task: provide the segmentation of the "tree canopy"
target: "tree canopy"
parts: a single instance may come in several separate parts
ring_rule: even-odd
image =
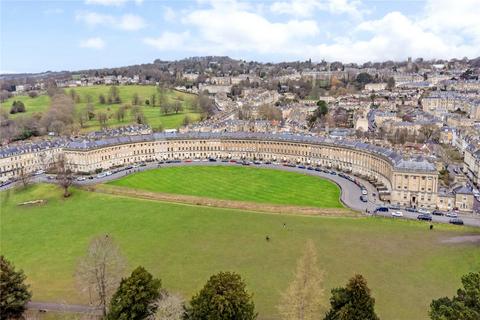
[[[107,320],[138,320],[147,319],[155,314],[157,310],[157,301],[160,297],[161,282],[160,279],[156,279],[144,268],[139,265],[132,273],[130,277],[122,279],[119,287],[113,296],[111,300],[109,311],[107,315]]]
[[[190,302],[190,306],[185,309],[184,320],[201,320],[205,319],[216,320],[225,319],[248,320],[256,319],[257,316],[251,294],[246,291],[245,284],[238,274],[230,272],[220,272],[209,279],[201,291],[193,297]]]
[[[358,274],[350,279],[345,288],[341,287],[332,289],[331,292],[332,295],[330,299],[331,308],[327,313],[324,320],[354,320],[358,319],[367,320],[377,320],[379,319],[374,310],[375,299],[370,294],[370,290],[367,286],[367,282],[363,276]]]
[[[475,273],[470,273],[462,277],[462,282],[463,288],[457,289],[457,295],[451,298],[443,297],[432,301],[430,308],[430,316],[432,320],[469,320],[480,319],[480,272]]]
[[[26,277],[22,270],[16,271],[14,265],[10,262],[2,255],[0,258],[0,319],[16,319],[21,317],[26,308],[26,304],[30,301],[32,295],[29,290],[29,286],[25,284]]]

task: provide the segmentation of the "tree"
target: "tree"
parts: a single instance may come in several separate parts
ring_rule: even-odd
[[[275,120],[279,121],[282,120],[282,114],[281,110],[273,106],[269,105],[263,105],[259,107],[258,113],[261,119],[271,120]]]
[[[323,302],[324,291],[322,287],[323,277],[323,272],[318,268],[317,253],[313,241],[309,240],[306,245],[303,256],[298,261],[294,278],[287,289],[282,295],[280,303],[278,307],[281,318],[285,320],[297,320],[318,319],[320,314],[322,314],[325,310]]]
[[[161,297],[158,301],[158,308],[154,318],[157,320],[181,320],[183,315],[184,309],[184,302],[183,298],[179,295],[167,293],[166,291],[161,293]]]
[[[29,290],[29,286],[25,284],[26,277],[22,270],[16,271],[14,265],[10,262],[2,255],[0,257],[0,320],[13,319],[19,319],[22,315],[26,308],[26,304],[30,301],[32,294]]]
[[[64,192],[63,196],[66,198],[70,196],[69,187],[72,185],[73,181],[73,177],[72,172],[69,167],[67,161],[67,160],[64,154],[59,154],[55,162],[54,163],[54,169],[56,173],[56,178],[60,186],[63,188]]]
[[[105,317],[107,310],[107,305],[114,292],[118,286],[125,269],[125,260],[122,255],[119,248],[112,237],[108,235],[101,235],[92,239],[90,243],[85,256],[80,261],[77,267],[76,274],[77,281],[80,287],[82,292],[88,292],[91,304],[101,307]]]
[[[106,103],[106,99],[104,95],[102,94],[100,94],[99,97],[99,102],[100,104],[104,104]]]
[[[156,96],[157,95],[153,94],[150,99],[150,103],[152,107],[155,107],[156,105]]]
[[[176,114],[177,114],[182,111],[183,111],[183,107],[181,102],[179,101],[175,101],[173,105],[173,109]]]
[[[182,122],[183,127],[184,126],[188,126],[191,122],[191,120],[189,116],[187,115],[186,114]]]
[[[322,119],[327,115],[328,111],[327,103],[323,100],[319,100],[318,102],[317,100],[317,107],[314,111],[309,117],[308,115],[307,121],[310,129],[311,128],[312,128],[316,122],[318,120]]]
[[[66,130],[71,128],[75,121],[75,106],[71,97],[64,94],[57,94],[52,97],[51,101],[51,105],[49,109],[44,113],[42,117],[41,122],[44,128],[48,131],[52,131],[58,134],[67,133]]]
[[[10,112],[10,114],[21,113],[25,112],[26,110],[24,103],[21,101],[13,101],[12,106]]]
[[[24,188],[26,188],[30,183],[32,176],[28,173],[24,167],[21,167],[20,170],[19,176],[19,180],[21,181]]]
[[[101,127],[106,127],[107,125],[108,117],[106,113],[105,112],[101,112],[97,114],[97,116],[99,123]]]
[[[139,93],[134,93],[132,97],[132,105],[140,105],[140,98],[138,94]]]
[[[371,83],[373,80],[372,76],[368,73],[362,72],[363,73],[359,73],[356,78],[356,82],[357,82],[363,86],[361,87],[365,86],[365,84]]]
[[[142,267],[138,266],[132,273],[130,277],[122,279],[119,287],[111,299],[110,308],[106,320],[136,320],[147,319],[155,314],[158,307],[156,302],[160,297],[160,293],[161,283],[160,279],[156,279]]]
[[[94,107],[92,103],[88,103],[86,108],[86,112],[88,120],[90,121],[95,118],[95,112]]]
[[[393,77],[389,77],[387,81],[387,89],[392,90],[394,89],[396,84],[395,83],[395,79]]]
[[[461,279],[463,287],[457,290],[457,295],[451,298],[445,297],[433,300],[430,306],[430,318],[433,320],[455,320],[459,319],[464,320],[471,320],[480,319],[480,272],[466,274]]]
[[[126,112],[126,106],[120,106],[115,113],[116,119],[123,122],[125,118]]]
[[[160,105],[160,109],[162,113],[166,115],[166,114],[170,113],[173,107],[170,103],[164,103]]]
[[[252,295],[247,292],[244,283],[238,274],[230,272],[220,272],[209,279],[201,291],[194,296],[190,302],[190,306],[185,308],[183,319],[186,320],[214,319],[226,319],[247,320],[256,319],[257,315],[254,309],[254,303],[252,299]]]
[[[331,290],[332,295],[330,299],[331,308],[327,313],[324,320],[354,320],[358,319],[367,320],[377,320],[379,319],[374,310],[375,299],[370,294],[370,290],[367,286],[366,280],[365,280],[362,275],[356,275],[350,279],[345,288],[335,288]]]

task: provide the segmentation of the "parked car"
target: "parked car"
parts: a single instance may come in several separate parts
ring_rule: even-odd
[[[392,211],[391,215],[393,216],[391,217],[403,217],[403,213],[400,211]]]
[[[367,201],[368,203],[368,197],[365,195],[361,195],[360,198],[361,201],[366,203]]]
[[[417,217],[418,220],[431,221],[432,221],[432,215],[427,213],[428,214],[419,214]]]
[[[185,159],[184,162],[189,163],[193,161],[190,159]]]
[[[79,177],[77,177],[76,180],[79,181],[84,181],[87,179],[85,177],[81,176]]]
[[[458,218],[453,218],[449,220],[450,225],[451,224],[460,225],[464,225],[464,223],[462,219]]]
[[[209,161],[212,162],[217,162],[217,160],[213,158],[209,158]]]
[[[411,207],[407,207],[405,210],[408,212],[417,212],[417,210],[416,209]]]
[[[458,214],[456,212],[452,211],[448,212],[446,214],[447,217],[452,218],[458,218]]]
[[[389,208],[387,207],[377,207],[375,210],[375,212],[388,212],[389,210]]]
[[[302,165],[298,165],[298,168],[301,169],[306,169],[306,167]]]
[[[307,170],[314,170],[314,168],[310,166],[309,167],[308,165]]]
[[[432,215],[443,216],[444,214],[445,213],[439,210],[434,210],[433,212],[432,210]]]
[[[106,177],[106,173],[103,172],[96,175],[98,176],[95,177],[99,178],[103,178]]]
[[[36,175],[41,175],[45,173],[45,171],[43,170],[39,170],[34,173]]]
[[[363,195],[367,195],[368,193],[367,189],[363,189],[361,190],[362,194]]]
[[[427,210],[423,208],[419,208],[421,209],[418,209],[418,212],[421,214],[429,214],[431,213]]]
[[[400,210],[400,206],[396,205],[390,205],[389,208],[393,210]]]

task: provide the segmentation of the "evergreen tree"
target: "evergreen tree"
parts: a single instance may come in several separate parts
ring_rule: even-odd
[[[107,315],[107,320],[137,320],[146,319],[154,315],[157,309],[157,305],[156,303],[160,296],[161,281],[158,279],[154,279],[152,275],[143,268],[144,267],[138,266],[132,273],[130,277],[122,279],[119,287],[111,299],[109,311]]]
[[[331,308],[325,316],[324,320],[377,320],[379,319],[374,310],[375,299],[370,294],[370,290],[367,286],[366,280],[360,275],[356,275],[350,279],[345,288],[335,288],[331,290],[332,295],[330,299]]]
[[[324,312],[323,300],[324,292],[322,287],[323,277],[323,272],[319,269],[317,255],[313,241],[308,241],[303,255],[298,262],[294,278],[290,285],[282,296],[281,301],[278,307],[281,318],[285,320],[297,320],[318,319],[320,314]]]
[[[28,289],[28,285],[24,284],[26,277],[22,270],[16,271],[12,263],[10,262],[2,255],[0,258],[0,320],[9,319],[16,319],[21,317],[26,308],[26,306],[32,295]]]
[[[257,315],[254,310],[254,304],[252,300],[252,296],[245,290],[245,284],[238,274],[229,272],[220,272],[209,279],[203,289],[196,295],[192,299],[189,307],[186,308],[183,318],[186,320],[202,320],[206,319],[213,320],[229,319],[242,320],[251,320],[256,319]]]
[[[475,273],[470,273],[462,277],[462,282],[463,288],[457,289],[457,295],[451,298],[445,297],[433,300],[430,306],[430,316],[432,320],[455,320],[459,319],[464,320],[473,320],[480,319],[480,272]]]

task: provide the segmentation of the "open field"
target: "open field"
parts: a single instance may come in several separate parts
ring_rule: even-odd
[[[162,168],[141,172],[108,183],[113,185],[158,192],[170,193],[233,200],[240,200],[263,203],[282,204],[328,208],[339,208],[343,207],[340,201],[340,188],[330,181],[306,175],[291,172],[254,168],[246,168],[242,166],[204,166],[200,167],[194,166]]]
[[[377,218],[327,218],[253,213],[245,211],[210,208],[107,195],[73,189],[71,198],[64,200],[59,189],[52,185],[37,185],[21,191],[13,190],[0,193],[1,211],[1,252],[26,272],[34,293],[33,299],[39,301],[85,303],[87,299],[76,290],[73,276],[76,264],[85,251],[89,240],[96,235],[107,233],[115,238],[128,260],[130,270],[140,264],[162,279],[163,286],[172,291],[180,292],[188,298],[201,288],[210,275],[221,270],[232,270],[240,273],[253,293],[260,319],[274,319],[280,292],[288,286],[297,260],[307,240],[312,238],[317,248],[321,267],[325,272],[325,287],[327,294],[332,287],[343,285],[355,273],[361,273],[366,277],[375,299],[379,316],[383,319],[426,319],[428,306],[432,298],[453,294],[460,284],[460,275],[480,268],[480,252],[478,244],[466,243],[445,244],[442,240],[469,234],[480,234],[480,230],[446,225],[436,225],[433,231],[428,230],[428,223]],[[42,206],[18,207],[19,202],[43,198],[49,202]],[[267,234],[272,238],[270,242],[264,241]]]
[[[172,90],[168,91],[167,98],[168,102],[181,101],[184,110],[176,114],[172,113],[167,115],[161,114],[160,108],[148,106],[144,104],[145,100],[150,98],[153,94],[157,94],[156,101],[158,106],[158,96],[156,86],[131,85],[125,86],[117,86],[119,90],[119,95],[122,102],[119,104],[100,104],[99,97],[102,93],[107,99],[110,86],[101,85],[89,87],[77,87],[72,89],[80,96],[80,102],[76,104],[76,110],[80,111],[85,109],[87,105],[87,96],[91,97],[95,112],[101,111],[106,113],[109,117],[108,126],[112,127],[134,123],[128,110],[125,121],[121,122],[114,118],[115,112],[119,106],[126,104],[131,104],[133,96],[137,92],[143,105],[143,110],[148,123],[153,128],[157,128],[161,125],[165,128],[176,128],[181,126],[183,120],[186,115],[190,117],[192,121],[198,120],[199,114],[192,110],[191,105],[193,96],[188,94]],[[21,116],[23,114],[31,114],[39,112],[43,112],[48,109],[50,102],[50,98],[45,93],[35,98],[31,98],[27,96],[19,96],[10,98],[0,105],[4,109],[9,111],[14,100],[20,100],[24,102],[26,109],[26,113],[10,115],[13,118]],[[87,121],[85,127],[81,130],[88,131],[98,130],[100,127],[97,118],[90,121]],[[66,88],[65,91],[68,95],[71,89]]]

